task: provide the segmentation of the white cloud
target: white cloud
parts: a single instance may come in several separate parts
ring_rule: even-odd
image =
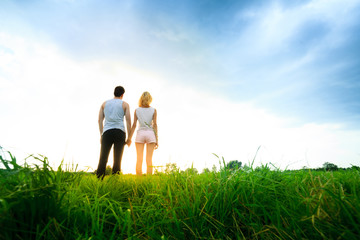
[[[283,7],[280,3],[274,2],[270,7],[254,9],[241,10],[235,18],[235,21],[246,19],[250,19],[251,23],[239,37],[239,44],[242,45],[245,43],[252,48],[248,48],[250,56],[259,54],[263,56],[286,50],[291,39],[299,33],[299,29],[305,25],[308,26],[313,22],[320,22],[326,25],[329,30],[323,41],[316,47],[321,48],[335,47],[345,42],[348,36],[347,31],[357,20],[358,14],[355,12],[360,3],[355,0],[344,1],[334,0],[330,1],[324,0],[315,0],[295,8],[289,8]]]
[[[132,111],[136,108],[138,98],[143,91],[150,91],[154,99],[153,106],[158,109],[160,146],[154,155],[154,165],[164,165],[168,162],[175,162],[183,168],[190,167],[193,163],[195,168],[211,167],[219,162],[211,153],[224,156],[227,161],[235,159],[246,163],[252,159],[258,146],[263,146],[254,164],[271,162],[278,166],[293,168],[305,166],[317,167],[326,161],[347,167],[359,160],[357,146],[360,141],[358,132],[346,132],[337,126],[312,124],[296,127],[289,127],[293,119],[280,119],[262,110],[256,109],[250,104],[231,102],[214,95],[192,89],[180,84],[176,85],[156,74],[140,70],[116,61],[74,61],[65,56],[51,43],[38,43],[33,40],[9,35],[2,33],[0,37],[0,45],[10,49],[11,54],[0,54],[1,70],[5,73],[1,78],[1,89],[0,104],[8,111],[0,112],[2,121],[0,145],[21,155],[36,153],[45,154],[55,166],[64,158],[67,163],[75,162],[82,169],[89,165],[93,170],[97,167],[100,143],[97,122],[97,114],[102,102],[112,97],[113,88],[118,85],[123,85],[126,91],[124,100],[130,103]],[[134,145],[129,149],[125,149],[123,164],[123,172],[135,172],[135,149]]]

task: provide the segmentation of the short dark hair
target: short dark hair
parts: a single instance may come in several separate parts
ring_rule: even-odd
[[[116,97],[120,97],[125,93],[125,89],[121,86],[117,86],[116,88],[115,86],[114,95]]]

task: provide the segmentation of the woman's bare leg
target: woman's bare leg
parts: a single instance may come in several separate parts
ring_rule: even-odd
[[[148,175],[152,175],[153,171],[152,158],[154,149],[156,145],[155,143],[148,143],[146,149],[146,159],[147,169],[147,173]]]
[[[144,145],[146,144],[142,143],[135,143],[136,147],[137,156],[136,169],[136,174],[138,175],[142,175],[142,167],[143,157]]]

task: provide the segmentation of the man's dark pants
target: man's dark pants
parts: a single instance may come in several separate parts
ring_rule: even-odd
[[[106,131],[105,131],[102,136],[100,156],[99,163],[96,174],[98,178],[103,178],[105,174],[106,166],[106,165],[108,161],[108,157],[112,146],[114,146],[113,151],[114,156],[112,172],[114,174],[119,173],[121,170],[121,162],[125,143],[126,133],[119,129],[111,129]]]

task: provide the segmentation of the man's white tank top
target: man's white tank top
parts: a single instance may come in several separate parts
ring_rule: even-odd
[[[120,99],[112,99],[107,101],[106,101],[104,109],[105,121],[104,127],[103,129],[103,133],[108,130],[113,129],[120,129],[125,132],[124,119],[124,111],[122,106],[124,102]]]
[[[139,125],[138,130],[153,130],[152,123],[153,117],[155,110],[153,107],[143,108],[144,107],[140,107],[136,109],[136,115],[138,119]]]

